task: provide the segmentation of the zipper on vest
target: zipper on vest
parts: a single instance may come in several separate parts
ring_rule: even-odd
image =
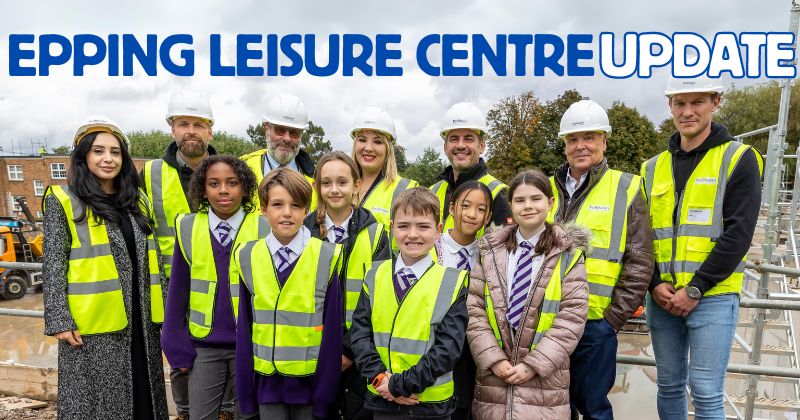
[[[389,372],[392,373],[391,360],[391,343],[394,329],[396,322],[397,317],[402,307],[402,304],[413,288],[427,273],[434,264],[435,263],[431,263],[421,277],[415,282],[409,288],[405,293],[402,299],[398,303],[398,308],[394,315],[390,332],[389,342],[387,344],[387,357],[389,364]],[[391,283],[394,289],[394,277]],[[395,267],[392,267],[393,272]],[[392,276],[394,276],[394,272]],[[395,296],[396,299],[396,293]]]

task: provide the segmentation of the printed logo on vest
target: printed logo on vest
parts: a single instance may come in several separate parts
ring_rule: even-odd
[[[390,212],[387,210],[383,208],[379,207],[373,207],[369,210],[373,213],[377,213],[375,212],[381,213],[387,215],[389,215]]]
[[[717,178],[709,177],[700,177],[695,179],[695,185],[713,185],[717,183]]]
[[[601,205],[590,205],[589,208],[590,211],[599,211],[606,212],[610,211],[610,207],[609,206]]]
[[[687,212],[687,222],[694,223],[709,223],[711,220],[711,208],[689,208]]]

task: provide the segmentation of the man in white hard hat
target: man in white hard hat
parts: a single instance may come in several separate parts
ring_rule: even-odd
[[[511,220],[511,210],[507,198],[508,186],[488,173],[488,167],[481,156],[485,151],[488,134],[485,116],[482,111],[473,104],[468,102],[461,102],[452,106],[444,115],[440,132],[443,142],[444,152],[450,164],[438,177],[442,180],[429,188],[439,197],[442,212],[441,217],[443,232],[454,227],[453,217],[449,213],[449,203],[453,192],[460,185],[468,181],[479,181],[488,187],[493,196],[492,224],[498,226],[509,224]],[[484,231],[482,228],[478,233],[478,238],[483,235]]]
[[[209,144],[212,139],[214,118],[208,97],[197,92],[183,91],[175,94],[171,97],[165,119],[171,130],[171,134],[174,140],[167,148],[162,158],[146,162],[141,173],[144,189],[149,199],[150,209],[166,275],[170,277],[172,266],[172,258],[175,245],[175,231],[174,222],[177,214],[197,211],[188,198],[189,181],[194,171],[205,157],[216,154],[215,149]],[[170,372],[171,387],[179,418],[188,418],[189,412],[188,377],[193,360],[168,360],[172,368]],[[227,410],[232,414],[233,400],[232,393],[226,400]],[[169,346],[178,341],[170,342],[170,334],[165,334],[162,346]]]
[[[712,122],[712,114],[718,109],[724,88],[718,81],[704,78],[681,79],[670,78],[665,93],[677,132],[670,138],[667,150],[645,162],[641,167],[652,226],[656,268],[652,277],[646,308],[657,369],[657,405],[660,419],[688,419],[686,387],[688,381],[696,418],[725,418],[724,401],[724,379],[738,320],[739,295],[742,287],[746,255],[751,243],[760,207],[762,158],[755,149],[734,140],[725,126]]]
[[[586,419],[613,419],[613,410],[607,396],[614,383],[616,373],[617,333],[643,302],[653,270],[651,229],[645,203],[641,191],[641,177],[610,169],[604,155],[612,131],[606,111],[593,100],[581,100],[571,105],[561,118],[559,136],[564,142],[567,162],[558,168],[551,180],[555,201],[548,218],[548,222],[574,222],[592,230],[591,249],[587,252],[585,263],[589,288],[589,310],[584,333],[571,357],[570,372],[570,400],[573,418],[577,418],[579,413]]]
[[[276,96],[268,101],[263,121],[267,143],[267,148],[250,153],[241,157],[255,173],[259,182],[272,170],[281,167],[287,167],[301,173],[311,185],[315,169],[315,165],[309,154],[300,148],[302,133],[309,127],[309,120],[305,106],[297,96],[284,93]],[[311,211],[316,208],[316,193],[312,196]]]

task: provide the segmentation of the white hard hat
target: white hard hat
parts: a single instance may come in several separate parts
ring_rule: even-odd
[[[664,93],[668,98],[676,94],[687,93],[713,93],[722,94],[724,91],[724,87],[718,79],[712,79],[703,76],[690,78],[677,78],[671,75],[668,80],[666,89]]]
[[[446,139],[448,132],[454,129],[470,129],[480,131],[481,136],[486,135],[488,131],[486,125],[486,121],[485,116],[479,108],[470,102],[461,102],[452,106],[444,115],[442,122],[440,134],[443,139]]]
[[[374,130],[382,133],[388,136],[391,141],[396,141],[396,134],[394,121],[388,113],[383,108],[371,106],[363,109],[356,116],[351,133],[351,138],[355,139],[356,134],[361,130]]]
[[[304,105],[299,98],[291,94],[284,93],[276,96],[269,100],[266,107],[266,111],[263,117],[263,121],[271,124],[304,130],[308,128],[308,117],[306,109]]]
[[[184,116],[196,117],[206,120],[213,126],[214,120],[212,110],[208,98],[204,95],[200,93],[188,91],[182,91],[173,95],[170,101],[166,117],[167,124],[171,126],[172,122],[175,117]]]
[[[128,150],[130,149],[130,141],[116,122],[103,115],[96,114],[88,117],[85,121],[77,130],[74,137],[73,147],[77,147],[81,139],[87,135],[92,133],[103,132],[111,133],[121,141]]]
[[[607,137],[611,135],[612,131],[607,114],[603,107],[591,100],[582,100],[572,104],[563,115],[560,122],[560,129],[558,136],[562,138],[569,134],[579,132],[592,132],[601,131],[605,132]]]

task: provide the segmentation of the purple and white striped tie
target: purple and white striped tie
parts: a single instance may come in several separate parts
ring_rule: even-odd
[[[345,229],[339,226],[334,225],[332,228],[335,235],[335,243],[340,243],[344,238],[345,233]]]
[[[277,259],[278,259],[276,267],[279,272],[283,272],[290,266],[291,262],[291,256],[293,251],[287,247],[280,247],[276,253]]]
[[[221,221],[216,228],[217,235],[220,243],[223,247],[227,247],[231,240],[230,234],[231,226],[225,221]]]
[[[413,283],[417,280],[415,275],[411,269],[406,267],[401,269],[397,274],[399,280],[399,284],[400,288],[403,293],[408,290]]]
[[[470,271],[471,269],[469,259],[469,255],[466,248],[462,248],[457,252],[460,259],[456,267],[457,269],[461,270]]]
[[[519,246],[520,253],[515,272],[510,295],[510,300],[507,315],[508,321],[515,330],[518,328],[524,310],[532,280],[533,257],[531,244],[524,240]]]

